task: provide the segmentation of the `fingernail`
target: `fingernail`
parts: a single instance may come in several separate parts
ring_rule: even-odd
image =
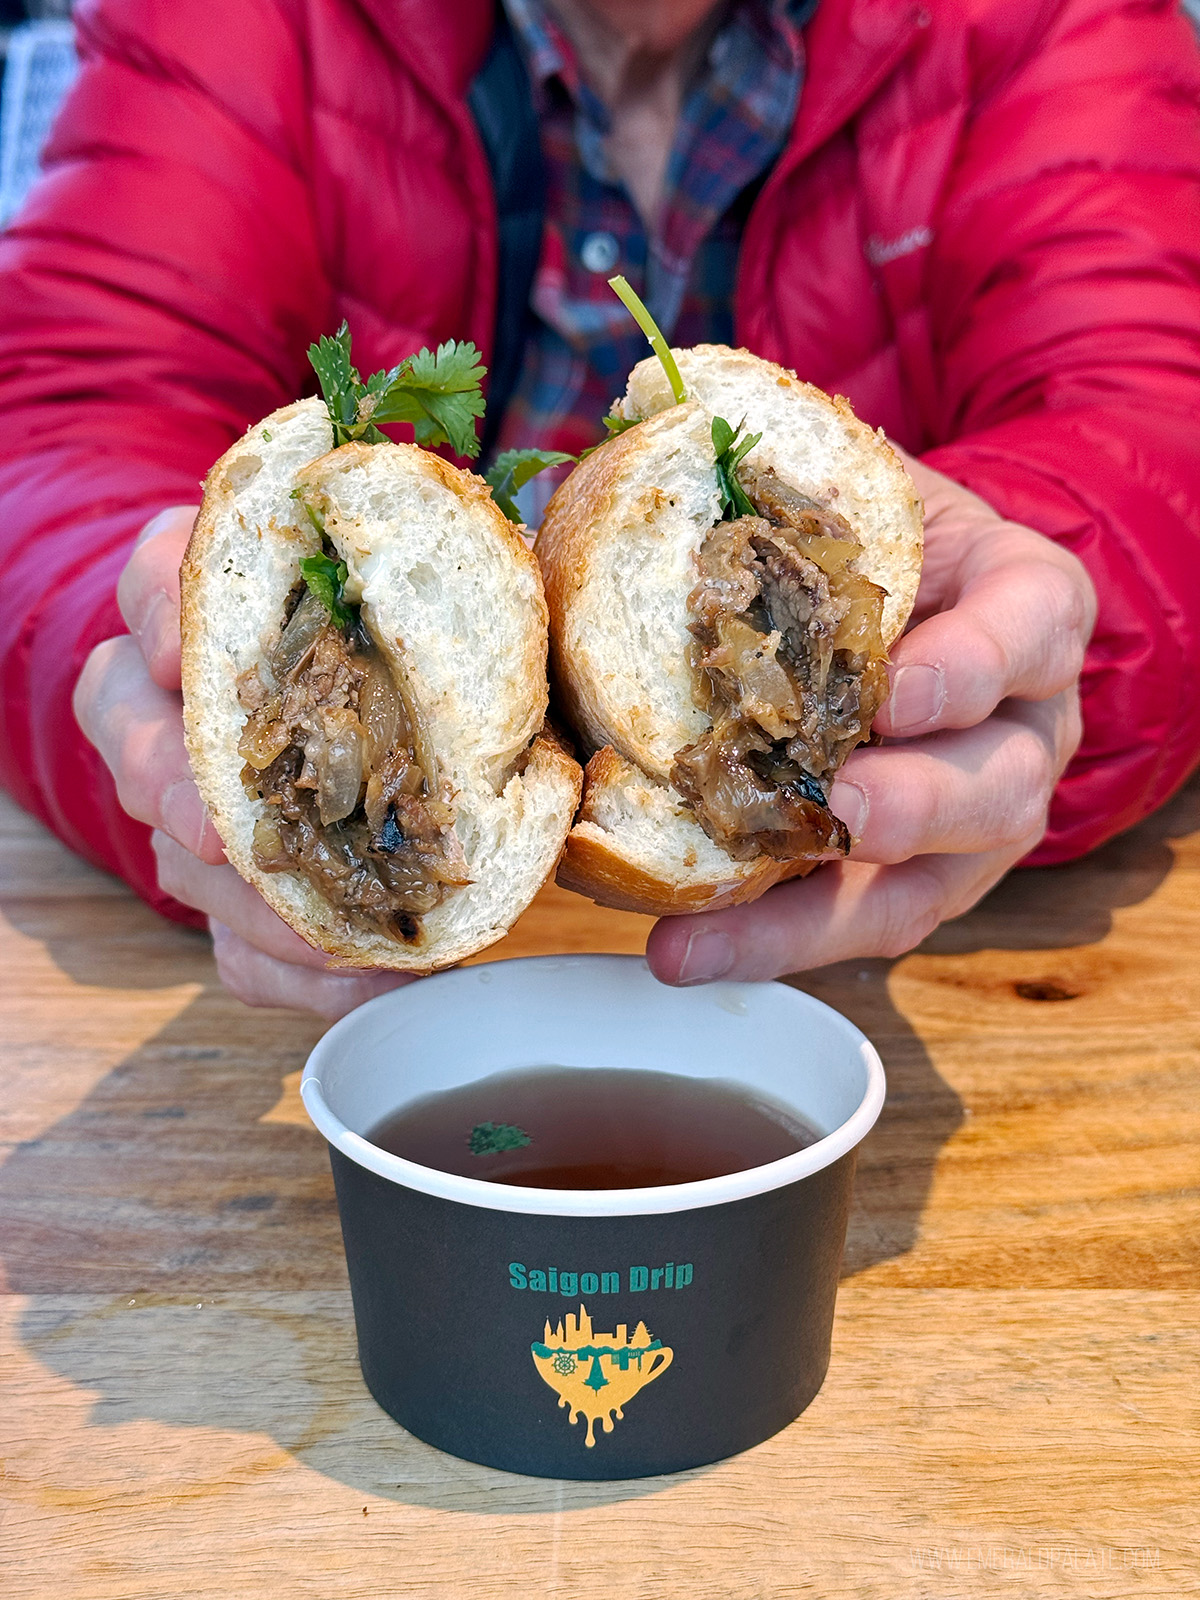
[[[832,789],[829,801],[830,809],[846,826],[853,840],[860,839],[865,825],[870,803],[865,792],[858,785],[837,779]]]
[[[889,701],[889,711],[892,730],[896,733],[918,729],[932,721],[941,710],[945,699],[944,675],[941,667],[923,662],[899,667],[894,674]]]
[[[178,612],[166,592],[160,590],[151,596],[134,631],[142,651],[143,657],[148,663],[152,661],[168,641],[172,628],[178,629]]]
[[[678,972],[677,983],[681,985],[699,984],[720,978],[732,968],[735,957],[735,948],[729,936],[719,931],[703,931],[690,934]]]
[[[166,790],[160,803],[160,817],[162,828],[187,850],[197,851],[203,838],[207,813],[194,784],[189,780],[180,780]]]
[[[135,548],[155,537],[160,533],[175,523],[177,515],[176,508],[169,508],[157,514],[146,523],[139,532],[135,541]]]

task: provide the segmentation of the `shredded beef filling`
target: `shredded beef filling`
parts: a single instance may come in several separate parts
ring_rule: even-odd
[[[238,750],[246,762],[242,777],[247,793],[264,801],[268,809],[256,824],[253,843],[254,862],[261,870],[298,872],[353,924],[410,942],[419,935],[419,919],[455,888],[469,882],[462,850],[453,830],[454,814],[415,708],[407,700],[389,664],[361,623],[347,633],[334,626],[323,603],[299,589],[289,599],[286,626],[270,658],[238,679],[239,702],[248,714]]]
[[[713,726],[700,740],[677,753],[670,778],[710,837],[740,861],[764,854],[781,860],[850,848],[849,834],[826,804],[834,774],[854,746],[866,738],[887,690],[881,630],[884,591],[850,568],[861,547],[846,520],[791,488],[769,470],[743,474],[742,485],[759,515],[716,524],[699,551],[699,581],[688,598],[698,704],[713,717]]]

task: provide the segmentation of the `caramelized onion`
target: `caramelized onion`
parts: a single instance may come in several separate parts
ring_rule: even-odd
[[[267,767],[283,753],[290,741],[290,734],[285,723],[278,721],[262,724],[257,717],[249,719],[238,747],[238,752],[251,767],[261,771]]]
[[[315,770],[318,808],[322,825],[327,826],[348,816],[357,805],[362,787],[367,742],[364,729],[354,713],[345,709],[327,709],[322,712],[320,727],[310,734],[305,746],[306,765],[310,762]]]
[[[397,744],[407,744],[409,731],[402,703],[389,669],[381,655],[372,651],[367,660],[366,676],[360,690],[360,717],[371,740],[371,762],[377,766]]]
[[[276,820],[269,813],[261,816],[255,821],[252,844],[254,863],[263,871],[273,871],[285,869],[290,865],[290,859],[284,846]]]
[[[390,670],[392,682],[401,704],[414,757],[425,778],[430,793],[435,793],[437,786],[438,765],[427,723],[412,691],[401,646],[376,633],[369,623],[372,642],[381,652]]]
[[[426,780],[426,785],[431,793],[436,792],[438,765],[426,719],[412,695],[405,678],[397,674],[396,684],[404,710],[414,755],[417,763]]]
[[[845,590],[849,601],[848,609],[838,626],[835,638],[836,648],[857,655],[883,656],[882,619],[885,590],[856,574],[846,574]]]
[[[287,747],[292,737],[285,721],[281,721],[281,696],[275,692],[263,706],[248,717],[238,746],[238,754],[255,769],[262,770],[271,764]]]
[[[719,524],[709,532],[698,555],[699,578],[688,599],[696,703],[714,722],[697,742],[676,752],[670,780],[710,837],[740,861],[764,855],[787,860],[849,849],[850,835],[826,804],[832,777],[851,750],[865,737],[887,690],[882,631],[884,591],[853,569],[863,551],[846,519],[765,471],[747,474],[742,483],[757,513]]]
[[[285,681],[300,668],[313,649],[321,633],[329,621],[329,614],[323,603],[312,594],[306,592],[284,629],[268,660],[269,667],[277,680]]]
[[[861,552],[859,546],[846,540],[806,530],[797,530],[795,542],[798,549],[821,568],[824,573],[831,577],[840,572]]]
[[[775,657],[781,638],[777,632],[767,635],[760,633],[741,617],[725,614],[717,620],[718,647],[704,656],[703,666],[719,679],[727,701],[741,703],[744,712],[774,738],[781,738],[794,729],[803,712],[793,679]]]

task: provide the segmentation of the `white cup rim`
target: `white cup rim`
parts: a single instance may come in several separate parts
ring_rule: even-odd
[[[860,1143],[879,1117],[887,1090],[882,1062],[870,1041],[843,1015],[805,992],[785,984],[725,984],[725,990],[751,1004],[754,993],[769,988],[793,996],[798,1013],[822,1013],[855,1049],[865,1069],[866,1088],[854,1112],[835,1129],[801,1151],[769,1163],[716,1178],[682,1184],[635,1189],[559,1190],[503,1184],[443,1172],[388,1153],[348,1127],[331,1109],[322,1087],[321,1072],[349,1035],[371,1016],[381,1017],[403,1009],[406,996],[434,985],[453,989],[486,969],[492,972],[543,965],[547,971],[620,963],[648,969],[644,959],[632,955],[531,956],[449,970],[380,995],[343,1017],[326,1032],[310,1054],[299,1086],[303,1103],[314,1125],[330,1144],[358,1166],[400,1186],[432,1196],[485,1209],[527,1215],[612,1217],[661,1214],[728,1204],[798,1182],[833,1164]]]

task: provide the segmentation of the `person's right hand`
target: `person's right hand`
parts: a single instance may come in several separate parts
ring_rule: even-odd
[[[182,717],[179,571],[197,508],[178,505],[162,512],[145,526],[118,583],[117,600],[130,634],[102,642],[89,656],[75,690],[74,707],[80,726],[113,774],[121,806],[133,817],[151,825],[160,886],[174,898],[208,915],[220,977],[228,989],[247,1004],[306,1008],[333,1020],[380,992],[411,980],[403,975],[330,971],[327,958],[287,926],[225,859],[223,848],[193,781],[185,749]]]

